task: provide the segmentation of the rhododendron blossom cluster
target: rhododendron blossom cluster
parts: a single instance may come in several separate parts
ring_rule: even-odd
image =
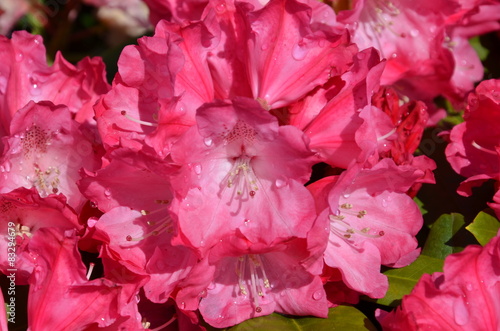
[[[15,285],[29,285],[27,310],[29,330],[200,330],[229,327],[270,314],[327,318],[333,307],[357,304],[361,298],[380,299],[387,295],[391,281],[383,270],[409,267],[421,254],[422,246],[417,237],[425,222],[415,198],[423,184],[434,184],[435,161],[417,150],[426,129],[442,119],[446,112],[432,101],[439,96],[457,107],[467,104],[463,122],[444,135],[450,142],[445,152],[454,170],[467,178],[458,189],[462,195],[471,195],[471,187],[490,179],[499,180],[499,80],[491,79],[473,87],[482,78],[483,67],[468,38],[499,29],[500,3],[493,1],[353,1],[351,8],[339,10],[314,0],[257,0],[86,2],[100,8],[101,19],[113,20],[114,15],[125,15],[127,33],[154,26],[154,32],[123,48],[117,62],[117,72],[108,84],[102,59],[87,57],[72,65],[58,52],[50,66],[41,36],[15,30],[10,37],[0,36],[0,147],[1,272],[8,276],[15,270]],[[417,298],[429,296],[421,288],[432,287],[432,306],[460,305],[467,326],[477,317],[461,300],[457,287],[464,283],[456,268],[475,256],[485,267],[473,286],[484,286],[481,299],[489,305],[488,330],[497,328],[498,256],[498,237],[482,250],[472,247],[446,260],[444,274],[425,276],[398,311],[380,319],[383,326],[396,329],[420,319]],[[7,32],[14,19],[10,11],[0,11],[0,32]],[[498,191],[490,205],[500,217]],[[39,9],[23,2],[23,11]],[[149,6],[149,22],[144,22],[144,10]],[[425,321],[414,325],[449,325]],[[114,28],[125,23],[115,18]]]

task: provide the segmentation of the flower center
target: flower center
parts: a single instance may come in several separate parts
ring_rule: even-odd
[[[50,138],[46,131],[34,124],[31,128],[27,129],[25,133],[21,135],[21,142],[23,150],[24,157],[27,158],[31,157],[33,152],[37,151],[41,153],[46,153],[48,144],[50,146]]]
[[[173,222],[169,215],[166,207],[162,207],[153,211],[141,210],[140,213],[146,218],[155,218],[155,216],[161,213],[167,213],[164,215],[160,215],[159,219],[154,220],[148,219],[145,223],[146,227],[145,234],[139,237],[132,237],[131,235],[127,235],[126,238],[127,241],[140,241],[144,239],[164,233],[171,233],[174,231]],[[167,200],[155,200],[155,203],[162,205],[166,205],[171,201]]]
[[[226,188],[232,188],[233,192],[232,197],[236,196],[244,199],[248,199],[250,197],[254,197],[259,188],[258,189],[257,182],[258,180],[250,164],[250,158],[246,156],[243,156],[236,159],[231,169],[226,176],[222,180],[221,190],[224,190]]]
[[[50,194],[55,194],[59,192],[59,188],[58,187],[60,183],[59,176],[61,171],[57,167],[53,167],[49,166],[44,172],[36,163],[34,166],[35,178],[31,179],[33,184],[37,189],[41,197],[46,197]],[[29,176],[27,176],[27,179],[30,180]]]
[[[257,313],[261,312],[260,301],[266,294],[266,289],[271,289],[271,285],[264,269],[260,255],[248,254],[238,258],[236,269],[235,271],[238,277],[238,285],[241,295],[246,296],[250,294],[253,300],[253,304]]]
[[[343,203],[335,213],[329,216],[330,222],[330,231],[334,234],[341,238],[350,239],[355,234],[370,238],[378,238],[384,235],[384,231],[374,231],[368,227],[365,227],[361,229],[357,229],[350,223],[356,223],[348,220],[351,219],[362,219],[368,214],[366,210],[354,210],[354,206],[349,203]]]

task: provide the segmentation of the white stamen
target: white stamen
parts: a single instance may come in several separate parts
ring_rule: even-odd
[[[158,125],[157,123],[153,123],[137,119],[128,115],[126,111],[121,111],[121,115],[122,115],[128,119],[136,123],[147,126],[153,127],[157,127]]]

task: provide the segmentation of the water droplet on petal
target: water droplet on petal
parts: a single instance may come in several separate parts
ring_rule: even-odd
[[[286,185],[286,181],[282,179],[277,179],[275,182],[275,184],[277,188],[281,188],[285,186]]]
[[[204,144],[208,147],[212,146],[213,142],[212,138],[208,137],[204,139]]]
[[[305,44],[306,43],[300,42],[296,44],[295,44],[292,49],[292,56],[295,60],[299,61],[303,60],[306,56],[308,52],[308,50]]]
[[[193,168],[194,172],[198,175],[200,175],[202,171],[202,167],[201,164],[195,164]]]
[[[459,325],[464,325],[468,323],[469,319],[469,312],[463,300],[457,299],[453,307],[454,318],[456,323]]]
[[[413,29],[410,31],[410,35],[413,37],[417,37],[419,34],[419,30],[417,29]]]
[[[15,58],[17,59],[15,60],[19,62],[23,60],[24,56],[22,53],[17,53]]]
[[[7,173],[11,171],[11,162],[9,161],[5,161],[7,162],[4,162],[1,168],[3,169],[2,172],[7,172]]]
[[[319,300],[323,298],[323,291],[321,290],[319,290],[313,293],[313,299],[315,300]]]
[[[262,312],[262,308],[259,306],[258,305],[255,309],[256,312],[258,313]]]
[[[222,2],[217,5],[216,6],[216,11],[220,14],[224,13],[226,10],[226,4],[223,2]]]
[[[474,288],[472,283],[466,283],[466,288],[468,291],[472,291]]]
[[[350,197],[350,194],[346,193],[345,194],[344,192],[343,197],[346,199]]]
[[[180,308],[183,309],[185,309],[186,305],[185,302],[181,302],[180,304]]]
[[[111,196],[111,192],[109,188],[106,188],[104,191],[104,196],[109,199]]]
[[[270,46],[266,43],[264,43],[263,45],[262,43],[261,49],[262,51],[266,51],[269,47]]]
[[[207,296],[207,292],[208,291],[205,290],[201,291],[199,296],[202,298],[205,298]]]
[[[248,226],[249,222],[250,224],[250,219],[245,219],[244,222],[245,226]]]

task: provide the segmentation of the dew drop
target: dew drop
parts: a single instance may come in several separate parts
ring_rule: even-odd
[[[474,288],[472,283],[466,283],[466,288],[468,291],[472,291]]]
[[[193,168],[194,172],[198,175],[200,175],[202,171],[202,167],[201,164],[195,164]]]
[[[346,199],[350,197],[350,194],[346,193],[345,194],[344,192],[343,197]]]
[[[111,196],[111,192],[109,188],[106,188],[104,191],[104,196],[109,199]]]
[[[383,205],[381,206],[385,208],[389,205],[388,204],[386,199],[382,199],[381,205]]]
[[[202,298],[205,298],[207,296],[207,292],[208,291],[205,290],[201,291],[199,296]]]
[[[180,308],[183,309],[185,309],[186,305],[185,302],[181,302],[180,304]]]
[[[252,197],[254,197],[256,193],[256,192],[252,190],[252,191],[249,192],[249,195]]]
[[[275,182],[275,184],[277,188],[281,188],[285,186],[286,185],[286,181],[282,179],[277,179]]]
[[[245,226],[248,226],[249,222],[250,224],[250,219],[245,219],[244,222]]]
[[[126,238],[127,241],[132,241],[132,236],[131,235],[127,235]]]
[[[262,51],[266,51],[269,47],[270,46],[266,43],[264,43],[263,45],[262,43],[261,49]]]
[[[224,13],[226,10],[226,4],[223,2],[219,3],[216,7],[216,11],[220,14]]]
[[[258,305],[255,309],[255,310],[257,313],[261,313],[262,312],[262,308],[259,306]]]
[[[200,247],[204,247],[205,245],[205,244],[204,240],[201,240],[200,243]]]
[[[308,52],[308,50],[306,46],[303,42],[298,42],[300,43],[295,44],[292,49],[292,56],[295,60],[299,61],[303,60],[306,56]]]
[[[23,60],[24,56],[22,53],[17,53],[15,59],[16,57],[16,61],[19,62]]]
[[[464,325],[468,323],[469,319],[469,312],[464,302],[464,301],[459,299],[458,301],[457,299],[453,307],[454,318],[456,323],[459,325]]]
[[[1,168],[3,169],[2,172],[6,172],[7,173],[11,171],[11,165],[10,161],[5,161],[7,162],[4,162]]]
[[[91,200],[90,205],[92,208],[97,208],[98,206],[98,204],[96,202],[92,201]]]
[[[410,35],[413,37],[417,37],[419,34],[419,30],[417,29],[413,29],[410,31]]]
[[[313,299],[315,300],[319,300],[323,298],[323,291],[319,290],[313,293]]]
[[[213,142],[212,138],[208,137],[204,139],[204,144],[208,147],[212,146]]]

